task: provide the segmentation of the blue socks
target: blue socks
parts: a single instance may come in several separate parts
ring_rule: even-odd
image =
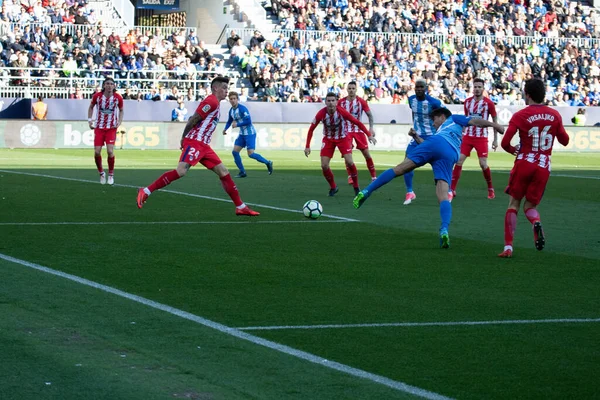
[[[241,173],[245,173],[245,171],[240,154],[239,152],[233,151],[232,150],[232,154],[236,165]]]
[[[406,173],[403,175],[405,183],[407,189],[407,193],[409,192],[413,192],[413,183],[414,171],[409,171],[411,172]]]
[[[257,153],[252,153],[249,157],[258,161],[264,164],[268,164],[270,162],[267,160],[259,154]]]
[[[376,180],[372,182],[365,189],[369,194],[383,186],[388,183],[395,178],[396,178],[396,175],[393,169],[388,169],[378,176]]]
[[[440,230],[448,230],[450,222],[451,222],[452,214],[452,207],[450,201],[446,200],[445,200],[440,203],[440,209],[441,225]]]

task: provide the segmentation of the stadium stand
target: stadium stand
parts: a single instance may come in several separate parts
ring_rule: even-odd
[[[110,9],[96,10],[90,7],[104,4],[100,2],[89,3],[85,0],[34,0],[26,2],[18,0],[3,0],[0,16],[0,97],[11,97],[88,98],[99,89],[104,78],[111,75],[116,81],[119,89],[123,89],[128,99],[155,100],[173,99],[173,92],[178,93],[178,97],[200,99],[206,95],[206,85],[215,75],[230,75],[235,83],[237,74],[225,67],[220,52],[220,46],[207,44],[198,38],[195,29],[182,27],[136,27],[129,29],[119,22]]]
[[[548,101],[553,105],[596,106],[600,99],[598,88],[600,54],[598,48],[600,29],[600,16],[597,10],[575,1],[560,1],[522,0],[479,2],[448,1],[430,2],[351,0],[272,0],[267,10],[278,17],[279,27],[268,40],[255,41],[263,35],[252,30],[229,30],[228,45],[234,37],[242,40],[230,50],[236,65],[260,99],[268,101],[298,101],[297,91],[289,91],[297,82],[302,94],[299,101],[315,100],[328,90],[343,94],[345,82],[356,79],[366,98],[380,103],[404,103],[415,79],[421,77],[428,80],[430,93],[443,99],[445,103],[461,103],[469,92],[472,78],[478,76],[486,79],[489,95],[497,104],[518,105],[523,103],[520,93],[523,82],[529,77],[538,76],[546,80],[549,86]]]

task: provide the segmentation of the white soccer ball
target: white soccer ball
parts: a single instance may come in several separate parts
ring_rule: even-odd
[[[323,208],[321,204],[317,201],[315,200],[309,200],[304,204],[303,209],[303,213],[305,217],[311,219],[315,219],[319,218],[322,214],[323,212]]]
[[[33,146],[39,143],[41,136],[41,132],[39,128],[35,125],[31,124],[26,124],[21,128],[20,133],[20,138],[22,143],[27,146]]]

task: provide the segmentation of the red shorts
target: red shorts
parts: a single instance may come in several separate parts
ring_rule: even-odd
[[[488,138],[484,137],[463,136],[460,151],[460,153],[468,157],[469,157],[471,152],[473,148],[475,149],[479,158],[487,158],[489,149],[488,146]]]
[[[513,167],[510,174],[508,185],[505,192],[514,198],[520,200],[524,197],[534,205],[538,205],[541,201],[543,195],[550,175],[549,169],[540,167],[537,165],[524,160],[518,160]]]
[[[209,145],[195,140],[185,139],[183,142],[183,149],[179,161],[184,162],[192,166],[200,163],[208,169],[212,169],[216,166],[222,163],[222,162],[218,156]]]
[[[347,135],[344,139],[335,140],[324,138],[322,142],[322,148],[321,146],[320,156],[323,157],[333,158],[336,146],[339,149],[342,155],[351,154],[352,152],[352,137]]]
[[[366,135],[361,131],[362,132],[349,132],[348,135],[349,136],[353,139],[356,144],[356,149],[361,150],[368,149],[368,140]]]
[[[114,145],[116,140],[116,135],[117,129],[115,128],[108,129],[100,128],[94,128],[94,146],[102,146],[106,143],[108,145]]]

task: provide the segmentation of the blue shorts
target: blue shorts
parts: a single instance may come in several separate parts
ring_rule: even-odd
[[[409,156],[419,145],[412,139],[408,146],[405,153],[407,158],[411,158]],[[421,136],[421,138],[425,140],[425,141],[434,136],[435,135],[427,135],[425,136]]]
[[[433,171],[435,180],[442,180],[450,184],[452,179],[452,172],[454,164],[458,161],[458,155],[455,149],[441,136],[433,136],[420,144],[415,146],[407,157],[420,167],[427,163],[431,164]]]
[[[256,146],[256,135],[254,134],[252,135],[239,135],[236,140],[235,139],[234,145],[239,146],[243,148],[245,147],[248,149],[254,150]]]

